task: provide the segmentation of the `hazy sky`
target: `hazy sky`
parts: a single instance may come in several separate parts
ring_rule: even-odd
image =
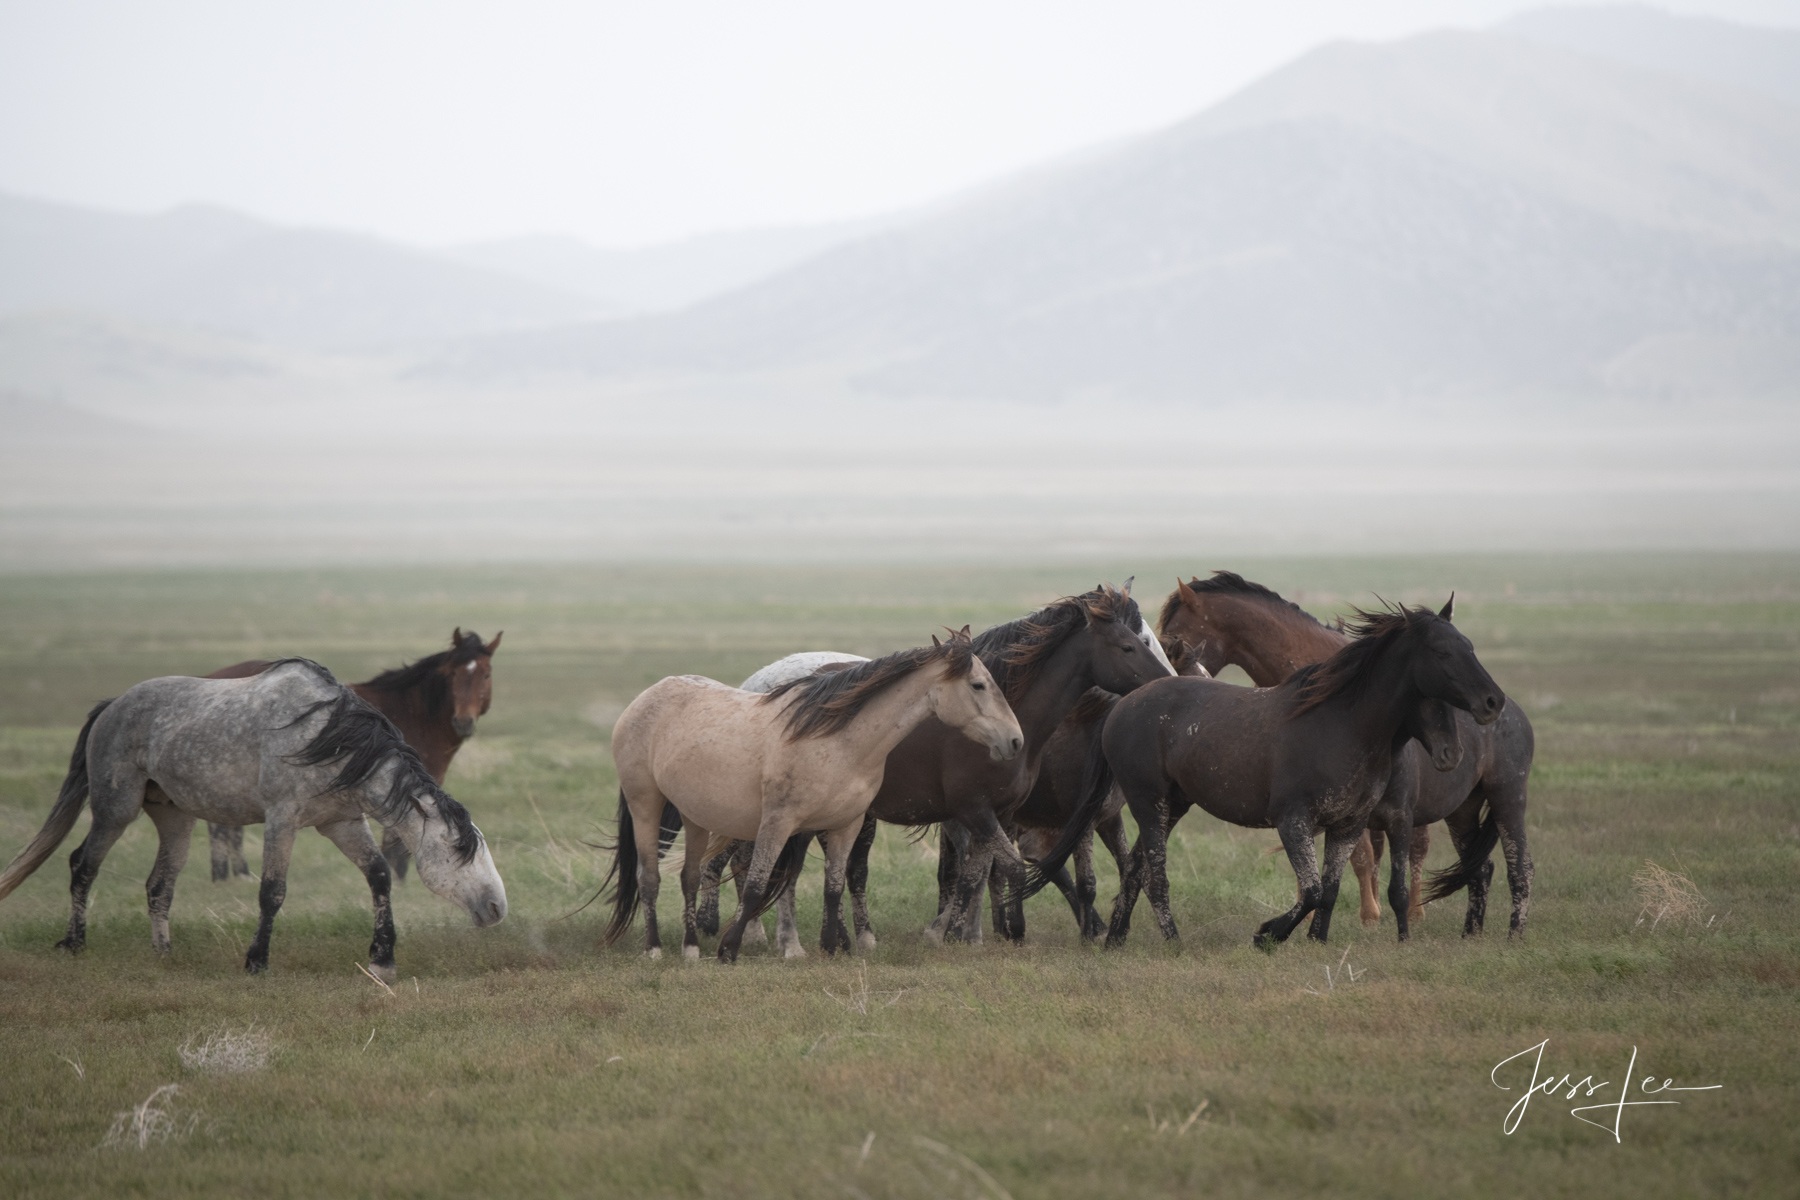
[[[1388,38],[1443,25],[1479,26],[1534,5],[1503,0],[990,0],[895,0],[891,3],[681,0],[632,4],[522,0],[486,4],[310,0],[298,3],[0,0],[0,190],[138,211],[201,199],[284,221],[354,228],[424,243],[557,230],[609,245],[639,244],[708,230],[873,214],[919,203],[1041,159],[1181,118],[1331,37]],[[1769,24],[1800,25],[1800,0],[1692,0],[1666,7]]]

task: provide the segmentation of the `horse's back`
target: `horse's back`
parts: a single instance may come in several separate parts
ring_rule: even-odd
[[[1176,677],[1148,684],[1120,700],[1109,718],[1102,738],[1106,756],[1126,794],[1175,783],[1189,800],[1221,818],[1245,825],[1265,825],[1277,744],[1291,700],[1281,689],[1248,688],[1208,678]]]

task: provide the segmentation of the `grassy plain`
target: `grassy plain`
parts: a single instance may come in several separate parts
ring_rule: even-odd
[[[61,854],[0,907],[0,1192],[13,1197],[107,1194],[997,1197],[1395,1195],[1513,1196],[1793,1195],[1800,1176],[1800,911],[1800,558],[1762,555],[1196,562],[1039,569],[490,567],[254,574],[107,574],[0,577],[0,857],[23,846],[47,812],[85,707],[144,678],[284,652],[315,656],[349,679],[440,647],[453,625],[505,632],[492,711],[448,781],[489,835],[513,905],[504,925],[479,932],[412,882],[397,895],[401,984],[391,997],[356,971],[371,925],[362,879],[322,838],[302,838],[266,977],[238,969],[256,916],[254,882],[208,883],[201,838],[175,901],[173,955],[152,956],[142,890],[155,836],[142,820],[121,841],[96,885],[88,953],[74,960],[50,949],[67,917]],[[1171,846],[1180,949],[1161,946],[1145,912],[1126,951],[1082,947],[1059,897],[1032,901],[1027,945],[926,948],[917,937],[936,900],[929,850],[888,832],[877,844],[870,895],[881,946],[868,958],[782,963],[752,951],[733,969],[596,949],[597,910],[567,916],[596,889],[614,799],[606,727],[636,690],[669,672],[737,679],[781,653],[824,646],[872,654],[920,642],[938,626],[993,623],[1044,599],[1137,569],[1143,595],[1161,597],[1174,573],[1230,565],[1325,613],[1381,595],[1436,603],[1456,587],[1459,623],[1539,731],[1529,826],[1538,874],[1529,937],[1507,941],[1501,864],[1489,935],[1462,940],[1460,899],[1432,908],[1413,944],[1395,946],[1391,921],[1364,931],[1344,895],[1330,944],[1251,951],[1250,930],[1293,893],[1269,835],[1190,815]],[[1510,1137],[1501,1130],[1531,1071],[1488,1077],[1495,1064],[1548,1038],[1544,1070],[1617,1082],[1636,1047],[1636,1075],[1723,1088],[1623,1112],[1620,1136],[1569,1117],[1578,1100],[1538,1096]],[[177,1049],[189,1038],[253,1025],[272,1039],[266,1070],[217,1076],[185,1068]],[[1696,922],[1642,921],[1632,881],[1648,859],[1688,875],[1705,899]],[[101,1149],[115,1117],[169,1083],[182,1136],[141,1149]],[[803,929],[816,941],[817,871],[802,887]]]

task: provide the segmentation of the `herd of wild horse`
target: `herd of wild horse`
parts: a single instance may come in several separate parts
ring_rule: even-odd
[[[1532,872],[1524,821],[1533,732],[1443,610],[1390,606],[1328,627],[1265,587],[1222,571],[1176,584],[1153,632],[1129,590],[1102,585],[971,637],[968,629],[874,661],[831,651],[790,655],[734,687],[698,676],[668,677],[640,694],[617,719],[611,739],[620,792],[604,941],[624,937],[642,908],[645,951],[658,957],[661,860],[682,832],[683,954],[697,958],[702,934],[719,934],[721,880],[730,873],[739,898],[717,946],[721,961],[734,961],[746,937],[765,939],[760,915],[778,906],[777,953],[800,956],[793,887],[815,837],[826,857],[821,949],[850,950],[842,896],[849,887],[856,944],[874,947],[866,900],[869,852],[878,822],[940,829],[939,912],[927,936],[980,939],[984,890],[1000,937],[1024,937],[1023,899],[1048,885],[1061,890],[1084,937],[1122,944],[1140,892],[1146,892],[1163,935],[1175,939],[1166,861],[1169,832],[1191,806],[1238,825],[1276,830],[1298,882],[1294,905],[1257,929],[1255,943],[1272,947],[1311,915],[1310,937],[1325,941],[1345,863],[1356,866],[1365,924],[1380,917],[1375,874],[1384,842],[1393,849],[1387,897],[1402,941],[1423,904],[1468,889],[1465,934],[1482,929],[1496,843],[1507,860],[1514,934],[1527,920]],[[71,917],[62,948],[83,948],[88,893],[106,853],[140,811],[152,819],[160,844],[146,887],[154,948],[167,951],[172,894],[198,819],[210,822],[213,879],[244,873],[242,825],[264,824],[259,924],[245,967],[264,970],[295,834],[316,827],[364,872],[376,910],[370,972],[387,982],[395,976],[390,884],[413,861],[424,884],[486,926],[505,917],[506,893],[480,830],[442,786],[451,759],[491,704],[492,643],[457,629],[449,650],[347,687],[307,658],[239,663],[208,676],[149,679],[89,712],[47,823],[0,877],[2,899],[45,861],[90,806],[91,830],[71,856]],[[1097,832],[1118,864],[1120,888],[1107,922],[1098,913],[1092,842]],[[1420,889],[1428,825],[1446,823],[1458,860]],[[1239,665],[1257,686],[1244,689],[1211,677]],[[1129,806],[1139,836],[1129,845],[1122,813]],[[385,829],[378,848],[366,819]]]

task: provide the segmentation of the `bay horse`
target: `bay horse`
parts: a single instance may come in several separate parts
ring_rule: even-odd
[[[1409,744],[1394,786],[1412,790],[1413,820],[1409,920],[1418,920],[1424,899],[1441,900],[1465,885],[1469,892],[1464,934],[1480,933],[1485,919],[1487,888],[1493,872],[1490,856],[1498,839],[1506,859],[1513,905],[1510,932],[1521,932],[1528,915],[1533,868],[1526,834],[1527,785],[1534,755],[1534,732],[1527,716],[1509,699],[1498,721],[1480,726],[1466,714],[1458,714],[1459,738],[1470,753],[1449,773],[1426,769],[1419,746]],[[1179,582],[1163,607],[1160,622],[1162,636],[1200,647],[1202,662],[1215,671],[1233,663],[1246,671],[1258,687],[1276,686],[1301,666],[1328,658],[1346,645],[1347,638],[1268,589],[1230,572],[1216,570],[1210,579]],[[1374,878],[1384,838],[1378,823],[1351,856],[1361,887],[1361,918],[1368,925],[1380,917]],[[1434,873],[1427,895],[1421,893],[1421,868],[1429,846],[1429,824],[1445,820],[1459,857],[1456,866]]]
[[[920,724],[934,717],[997,762],[1016,758],[1024,738],[1005,697],[974,650],[966,630],[927,648],[900,652],[834,673],[807,676],[760,695],[696,676],[667,677],[636,697],[614,725],[613,752],[620,782],[619,829],[611,872],[613,914],[603,938],[610,945],[626,932],[640,904],[645,908],[645,950],[653,957],[661,955],[655,905],[659,885],[658,832],[667,803],[679,809],[687,840],[681,879],[684,901],[684,956],[699,956],[695,896],[713,837],[755,841],[737,916],[719,943],[720,961],[735,962],[746,924],[766,908],[800,866],[813,833],[826,832],[826,916],[821,941],[828,954],[850,947],[840,910],[848,851],[882,782],[890,752]]]
[[[397,834],[418,861],[420,878],[430,890],[463,908],[478,927],[498,923],[507,913],[505,889],[486,844],[465,808],[441,790],[392,723],[309,659],[283,659],[254,676],[230,681],[168,676],[146,681],[93,708],[77,739],[66,778],[45,825],[0,877],[2,899],[50,857],[91,801],[92,822],[88,835],[70,857],[72,917],[59,947],[76,953],[84,948],[88,892],[110,848],[140,812],[148,814],[158,831],[159,850],[146,885],[153,949],[166,954],[175,881],[186,859],[196,818],[234,825],[265,823],[259,927],[246,955],[245,969],[255,974],[267,968],[273,921],[285,898],[287,871],[296,833],[315,827],[359,867],[370,887],[375,913],[370,972],[389,984],[396,978],[389,870],[364,820],[367,816]]]
[[[459,746],[475,732],[477,720],[489,711],[492,698],[491,661],[503,637],[503,631],[486,645],[474,631],[466,632],[455,628],[450,648],[348,687],[391,720],[441,788]],[[248,876],[249,870],[243,852],[243,827],[208,822],[212,881],[220,882],[234,875]],[[409,857],[403,842],[391,831],[385,831],[381,848],[395,879],[405,881]],[[204,677],[212,679],[246,678],[259,674],[272,664],[264,660],[251,660],[228,666]]]
[[[1208,679],[1181,678],[1159,681],[1119,700],[1104,724],[1099,754],[1092,757],[1082,810],[1044,861],[1034,868],[1033,887],[1045,885],[1049,870],[1060,867],[1104,804],[1115,776],[1140,829],[1112,916],[1106,945],[1124,943],[1139,890],[1147,890],[1164,938],[1179,936],[1168,903],[1166,840],[1176,821],[1194,804],[1233,824],[1278,830],[1302,892],[1294,907],[1262,924],[1253,940],[1264,949],[1284,941],[1310,911],[1310,937],[1325,941],[1344,864],[1387,788],[1399,750],[1413,737],[1424,741],[1438,769],[1453,767],[1463,755],[1449,707],[1462,708],[1484,725],[1500,718],[1504,696],[1444,612],[1401,606],[1381,612],[1359,612],[1348,627],[1356,639],[1325,661],[1304,668],[1273,689],[1248,689]],[[1397,860],[1390,889],[1401,940],[1407,939],[1404,871]],[[1313,836],[1322,829],[1326,836],[1323,875],[1316,863]],[[1411,812],[1398,812],[1388,818],[1410,833]]]
[[[1032,791],[1046,746],[1062,720],[1091,687],[1122,693],[1175,672],[1129,593],[1130,579],[1122,589],[1101,584],[1091,591],[1058,600],[1022,618],[993,627],[973,639],[975,652],[1002,687],[1025,735],[1025,754],[1010,766],[991,763],[937,722],[926,722],[894,748],[880,789],[851,851],[848,872],[858,944],[867,950],[876,944],[866,907],[867,860],[878,820],[912,827],[940,824],[939,911],[926,936],[979,939],[980,891],[993,874],[996,900],[1009,895],[998,929],[1012,941],[1024,937],[1022,898],[1026,865],[1008,837],[1007,819]],[[798,948],[790,895],[780,897],[777,950],[792,958]],[[820,661],[820,670],[843,669],[837,661]],[[773,673],[785,669],[782,662],[763,669]]]

